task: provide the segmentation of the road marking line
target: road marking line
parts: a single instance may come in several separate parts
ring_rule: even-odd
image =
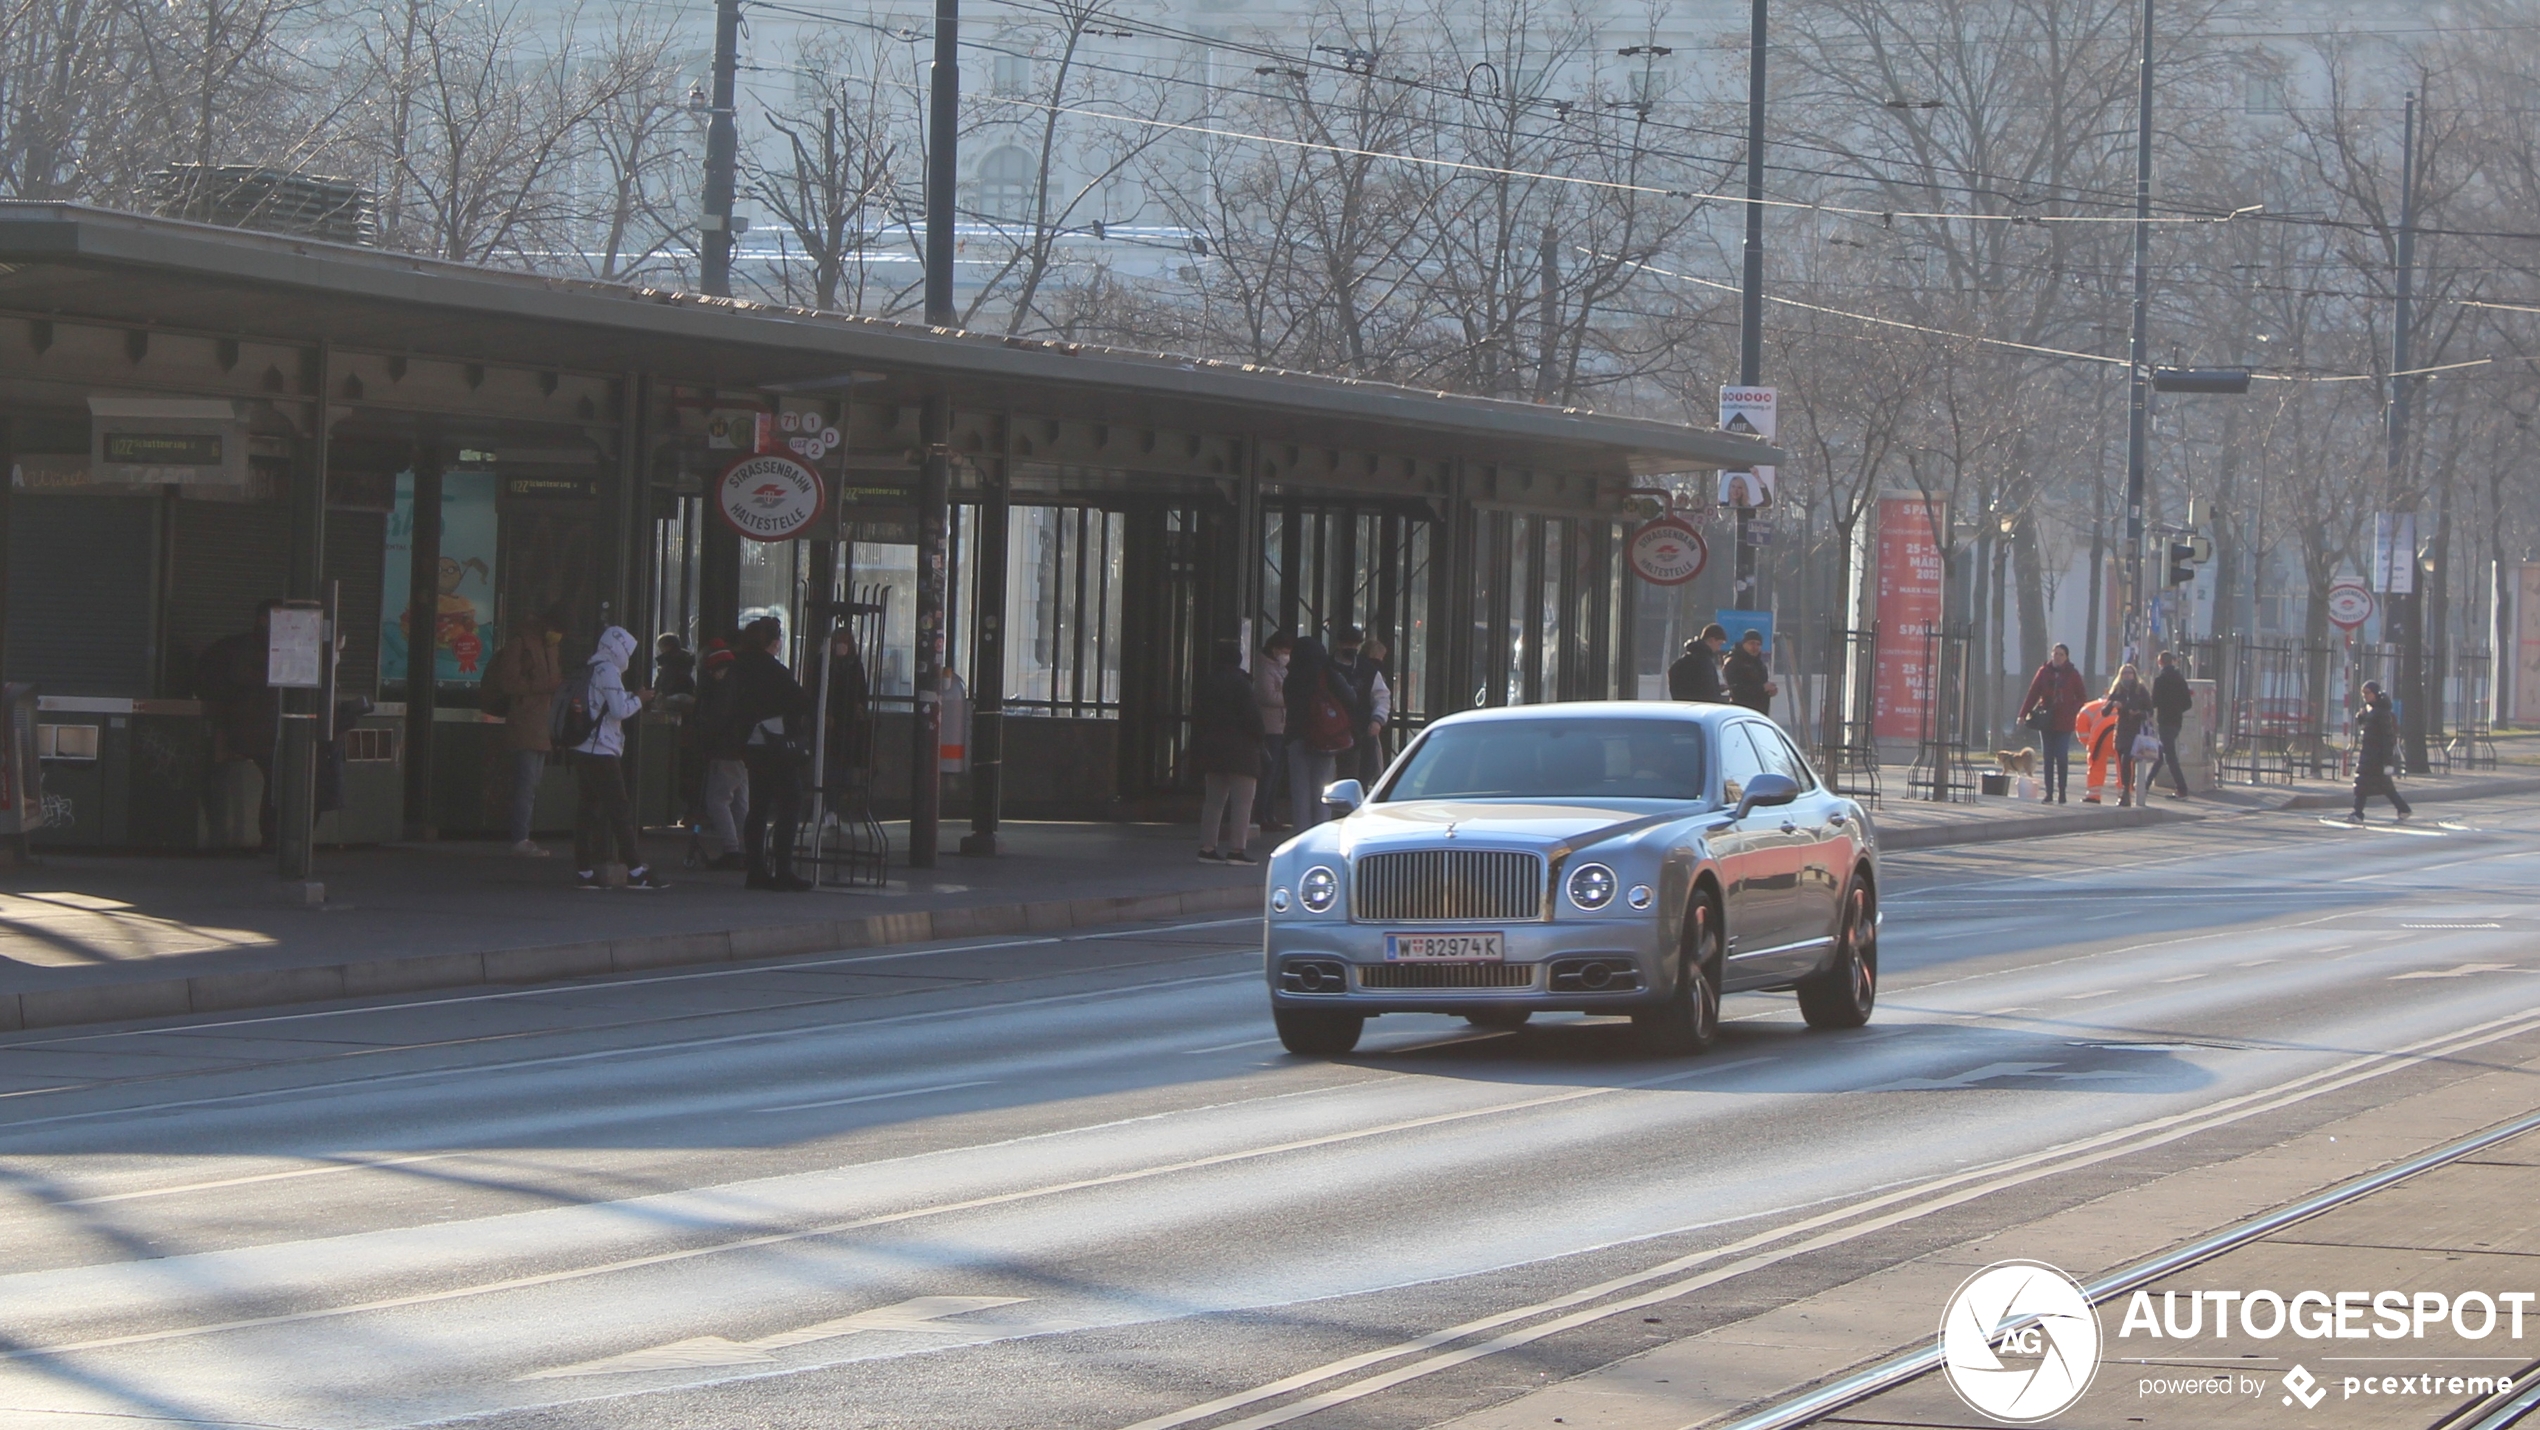
[[[301,1178],[409,1165],[458,1157],[462,1153],[443,1152],[343,1162],[328,1165],[72,1199],[48,1204],[63,1207],[98,1205]]]
[[[2155,980],[2157,984],[2165,985],[2182,983],[2204,978],[2210,975],[2203,973],[2190,974]]]
[[[1281,1040],[1274,1036],[1200,1048],[1183,1050],[1183,1055],[1197,1055],[1278,1044]]]
[[[750,1111],[764,1114],[819,1109],[919,1096],[940,1092],[992,1085],[998,1080],[965,1081],[925,1087],[867,1094],[819,1101],[755,1108]]]
[[[195,1023],[170,1024],[0,1043],[1,1050],[309,1020],[646,986],[656,984],[763,975],[1017,947],[1118,938],[1126,933],[1151,934],[1259,922],[1261,914],[1150,927],[1133,924],[1109,925],[1087,933],[1016,938],[888,952],[694,970],[677,973],[637,976],[589,975],[607,982],[581,980],[485,993],[292,1012]]]
[[[941,1324],[942,1318],[1023,1303],[1030,1298],[991,1296],[926,1296],[785,1332],[738,1342],[719,1336],[704,1336],[515,1377],[515,1382],[585,1376],[715,1368],[775,1362],[774,1352],[820,1341],[870,1332],[913,1332],[961,1334],[968,1328]]]
[[[1564,1331],[1682,1297],[1720,1282],[2033,1181],[2137,1153],[2370,1080],[2420,1059],[2449,1055],[2539,1029],[2540,1017],[2517,1015],[2384,1053],[2370,1054],[2208,1107],[1904,1188],[1529,1306],[1501,1312],[1389,1347],[1364,1352],[1245,1391],[1134,1424],[1125,1430],[1169,1430],[1381,1363],[1599,1298],[1902,1202],[1907,1206],[1863,1223],[1819,1235],[1632,1296],[1424,1360],[1220,1428],[1224,1430],[1263,1430]],[[1935,1199],[1930,1193],[1953,1185],[1959,1189]],[[2136,1146],[2125,1140],[2149,1132]]]
[[[2391,975],[2388,981],[2399,981],[2417,979],[2444,979],[2465,977],[2483,973],[2508,971],[2519,972],[2527,971],[2512,965],[2496,963],[2465,963],[2444,971],[2422,970]]]
[[[1236,973],[1193,976],[1076,993],[841,1022],[832,1021],[680,1041],[654,1043],[400,1073],[308,1083],[287,1087],[0,1122],[0,1139],[24,1129],[64,1123],[137,1116],[193,1108],[378,1087],[414,1081],[440,1081],[463,1076],[808,1037],[908,1023],[990,1015],[1011,1010],[1098,999],[1205,983],[1261,980],[1258,968]]]

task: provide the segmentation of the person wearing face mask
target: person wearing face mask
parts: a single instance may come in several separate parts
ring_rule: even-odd
[[[1261,713],[1266,770],[1256,789],[1255,821],[1264,832],[1285,831],[1293,826],[1279,813],[1286,786],[1286,726],[1287,712],[1284,684],[1295,640],[1286,633],[1274,633],[1263,643],[1261,655],[1252,672],[1253,695]]]

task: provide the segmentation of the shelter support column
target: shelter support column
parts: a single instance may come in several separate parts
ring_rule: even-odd
[[[971,831],[958,846],[963,854],[985,856],[998,854],[1005,728],[1003,712],[1011,476],[1012,419],[1010,413],[1000,419],[1003,455],[984,472],[973,556],[976,573],[973,624],[975,635],[969,751],[972,795]]]
[[[332,678],[319,691],[281,690],[279,745],[274,760],[278,874],[284,881],[306,883],[313,877],[313,841],[316,816],[316,764],[322,742],[333,734],[331,713],[323,708],[332,697]],[[321,341],[313,356],[318,380],[307,432],[294,445],[288,502],[291,543],[285,593],[293,602],[322,601],[333,362],[332,345]],[[331,668],[332,651],[324,659]]]
[[[407,612],[405,818],[407,836],[412,839],[437,839],[434,794],[434,718],[437,701],[437,653],[438,581],[442,527],[442,474],[444,455],[436,433],[420,433],[412,460],[413,496]]]
[[[921,416],[921,439],[924,451],[917,496],[912,719],[910,765],[911,787],[909,862],[912,868],[935,868],[940,836],[941,788],[940,760],[941,700],[947,579],[945,558],[947,506],[950,480],[952,411],[950,394],[939,390],[925,398]]]

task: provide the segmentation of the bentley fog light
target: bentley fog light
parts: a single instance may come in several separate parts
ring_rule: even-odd
[[[1611,869],[1603,865],[1591,863],[1580,866],[1570,874],[1567,885],[1570,900],[1579,909],[1591,911],[1602,909],[1614,899],[1619,887],[1617,877]]]
[[[1329,911],[1336,901],[1339,889],[1338,878],[1329,867],[1316,866],[1306,872],[1299,882],[1299,899],[1308,911],[1320,913]]]

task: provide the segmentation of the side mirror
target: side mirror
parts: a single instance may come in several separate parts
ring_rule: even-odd
[[[1732,818],[1742,820],[1755,808],[1780,806],[1792,803],[1800,793],[1798,783],[1790,776],[1775,772],[1756,774],[1746,782],[1742,798]]]
[[[1338,806],[1353,812],[1365,803],[1366,795],[1361,782],[1355,779],[1339,780],[1327,786],[1323,792],[1322,799],[1325,804]]]

